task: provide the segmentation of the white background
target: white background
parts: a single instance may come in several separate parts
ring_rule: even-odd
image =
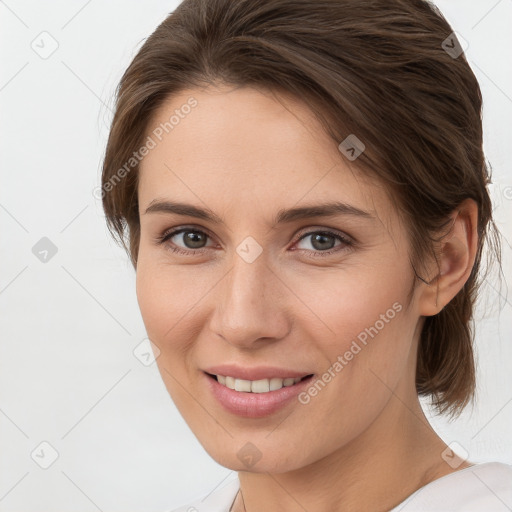
[[[210,491],[233,472],[216,464],[207,456],[173,406],[155,365],[144,366],[132,352],[146,336],[135,297],[134,273],[125,254],[107,235],[100,202],[91,194],[99,182],[101,160],[107,136],[115,86],[145,37],[177,6],[177,2],[139,1],[18,1],[1,1],[0,147],[1,175],[0,202],[0,511],[164,511]],[[510,131],[512,116],[512,1],[445,0],[437,2],[454,28],[470,44],[465,53],[481,85],[484,98],[485,151],[493,169],[495,214],[505,239],[512,240],[512,185]],[[512,463],[512,309],[506,286],[496,292],[494,280],[486,287],[487,307],[479,310],[477,337],[479,395],[476,408],[452,423],[433,417],[433,425],[447,443],[455,441],[468,451],[471,462],[494,460]],[[42,237],[48,237],[59,250],[47,263],[40,262],[31,249]],[[57,50],[45,60],[31,48],[46,36],[45,48],[51,48],[51,36],[58,44]],[[30,456],[42,463],[51,456],[51,449],[38,446],[46,440],[60,455],[48,469],[42,469]],[[504,271],[511,283],[511,246],[504,240]]]

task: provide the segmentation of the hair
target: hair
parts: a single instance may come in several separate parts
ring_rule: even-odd
[[[419,395],[429,397],[437,412],[458,415],[474,397],[476,381],[473,348],[473,311],[481,277],[480,266],[483,247],[487,242],[500,262],[499,240],[488,190],[491,175],[482,148],[482,99],[479,85],[462,52],[445,51],[459,44],[449,24],[436,7],[424,0],[185,0],[148,37],[121,78],[116,93],[115,111],[105,152],[102,174],[102,200],[109,231],[128,253],[136,269],[140,232],[137,190],[139,161],[132,158],[142,145],[152,117],[165,100],[180,91],[218,84],[284,91],[305,102],[337,145],[353,133],[366,147],[357,160],[357,167],[380,181],[396,200],[396,206],[410,238],[410,262],[418,279],[429,256],[435,256],[436,243],[451,214],[468,197],[478,203],[478,244],[475,262],[470,275],[460,292],[436,315],[425,318],[418,348],[415,386]]]

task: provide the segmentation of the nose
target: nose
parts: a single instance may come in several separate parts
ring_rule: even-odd
[[[290,330],[290,321],[288,317],[285,304],[286,295],[291,293],[277,275],[276,271],[271,268],[263,254],[250,264],[235,253],[233,257],[232,268],[215,288],[216,292],[212,295],[215,302],[214,312],[210,321],[210,330],[232,345],[248,349],[260,347],[262,342],[270,342],[284,338]]]

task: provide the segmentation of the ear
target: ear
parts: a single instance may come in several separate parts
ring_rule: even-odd
[[[430,273],[435,277],[423,285],[419,299],[420,314],[424,316],[430,316],[438,314],[456,295],[463,287],[470,275],[475,261],[478,238],[477,228],[478,214],[478,207],[475,201],[471,199],[465,199],[450,216],[451,222],[448,233],[439,240],[437,264],[433,266],[434,271]]]

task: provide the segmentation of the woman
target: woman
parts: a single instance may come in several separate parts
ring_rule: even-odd
[[[512,467],[498,462],[475,464],[443,442],[427,422],[418,397],[430,397],[437,411],[455,416],[474,399],[475,373],[470,325],[479,282],[482,250],[486,241],[499,259],[499,247],[487,187],[489,176],[482,149],[481,93],[458,40],[446,20],[433,6],[421,0],[323,1],[271,0],[185,0],[150,36],[122,77],[103,167],[103,203],[110,230],[127,249],[137,273],[137,297],[148,335],[159,354],[158,367],[171,397],[205,450],[219,463],[238,472],[238,478],[210,496],[180,510],[235,511],[373,511],[508,510],[512,505]]]

